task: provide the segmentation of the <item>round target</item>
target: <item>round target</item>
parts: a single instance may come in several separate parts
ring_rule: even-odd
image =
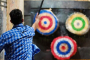
[[[51,46],[51,51],[54,57],[58,59],[68,59],[76,53],[77,49],[77,45],[75,41],[71,38],[67,36],[63,36],[62,38],[61,36],[56,38],[52,41]]]
[[[55,15],[49,10],[41,10],[40,13],[39,18],[40,16],[40,20],[38,25],[37,32],[38,32],[43,35],[49,35],[55,32],[58,26],[58,21]],[[35,23],[35,20],[36,16],[35,16],[34,21]]]
[[[70,16],[66,21],[66,29],[75,34],[80,35],[87,33],[89,29],[89,20],[84,14],[77,12],[71,15]]]

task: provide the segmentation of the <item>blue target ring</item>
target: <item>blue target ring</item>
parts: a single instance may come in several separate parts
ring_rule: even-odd
[[[63,40],[65,41],[61,41],[57,44],[56,49],[59,54],[65,55],[69,53],[70,53],[71,49],[71,46],[70,45],[67,41]],[[67,44],[68,48],[69,49],[65,52],[60,51],[59,46],[64,43]]]
[[[56,17],[57,16],[53,16],[55,15],[51,12],[47,10],[42,10],[41,9],[40,14],[46,13],[51,15],[51,17],[52,15],[55,21],[55,23],[54,21],[55,27],[49,32],[44,32],[46,31],[42,32],[37,28],[36,31],[41,34],[44,35],[48,35],[53,34],[56,30],[58,26],[58,21]],[[36,14],[35,15],[33,22],[34,23],[35,22]],[[47,21],[44,21],[44,24],[47,24]]]

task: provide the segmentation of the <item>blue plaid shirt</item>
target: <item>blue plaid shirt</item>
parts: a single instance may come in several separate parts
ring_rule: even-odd
[[[33,27],[29,27],[28,25],[24,26],[23,24],[20,24],[15,26],[14,25],[13,29],[10,30],[2,34],[0,38],[0,52],[4,49],[5,49],[6,55],[5,56],[5,60],[33,60],[34,55],[40,51],[38,47],[34,44],[32,44],[33,36],[35,35]]]

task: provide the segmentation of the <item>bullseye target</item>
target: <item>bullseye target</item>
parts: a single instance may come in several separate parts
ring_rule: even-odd
[[[66,29],[75,34],[80,35],[87,33],[89,29],[89,20],[84,14],[77,12],[73,14],[66,20]]]
[[[40,13],[39,18],[40,16],[40,20],[38,25],[37,32],[38,32],[43,35],[49,35],[55,32],[58,26],[58,21],[56,17],[51,11],[47,10],[41,10]],[[35,16],[34,21],[35,23],[35,20],[36,16]]]
[[[51,46],[51,51],[54,57],[58,59],[68,59],[76,53],[77,49],[77,45],[75,41],[71,38],[67,36],[61,37],[61,36],[56,38],[52,41]]]

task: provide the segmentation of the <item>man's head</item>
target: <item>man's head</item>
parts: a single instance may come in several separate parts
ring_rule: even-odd
[[[15,25],[19,24],[23,22],[22,15],[22,14],[21,10],[17,9],[15,9],[11,11],[10,14],[11,22]]]

